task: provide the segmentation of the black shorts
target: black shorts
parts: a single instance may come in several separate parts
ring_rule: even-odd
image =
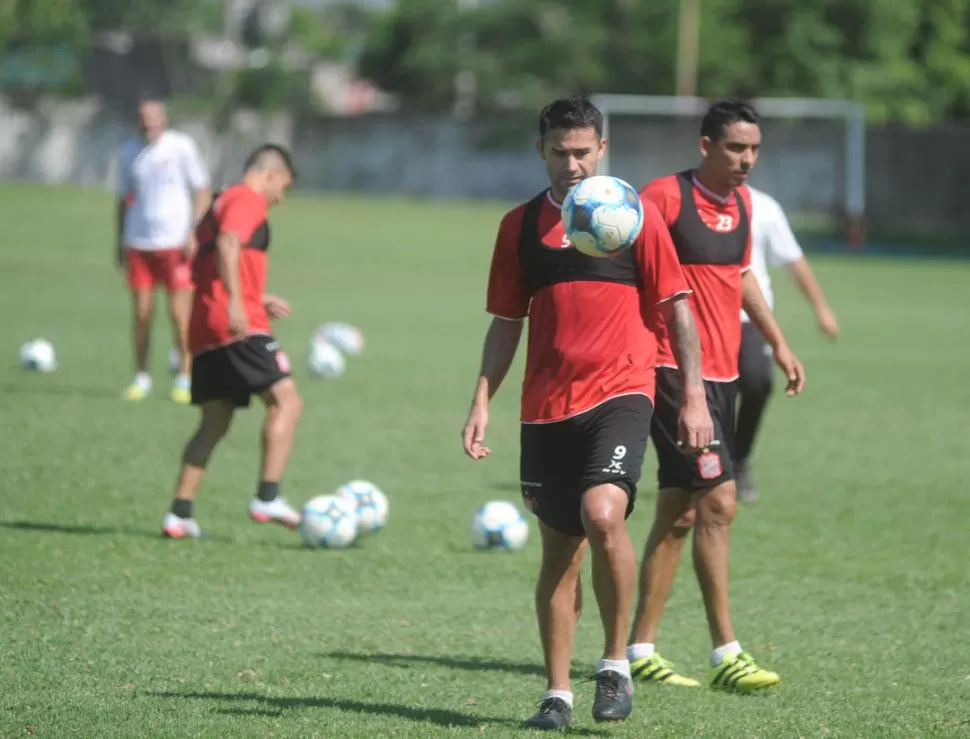
[[[652,408],[650,398],[640,395],[627,395],[611,399],[581,414],[556,422],[522,424],[520,468],[523,502],[544,524],[567,536],[585,536],[581,514],[582,497],[589,488],[605,483],[613,483],[625,490],[628,496],[627,517],[632,513],[649,433]]]
[[[706,489],[734,479],[731,449],[734,443],[735,409],[737,382],[705,382],[707,400],[714,427],[714,443],[705,451],[683,451],[677,444],[682,395],[679,370],[662,367],[657,369],[655,410],[650,434],[658,455],[658,482],[660,488],[680,488],[691,492]]]
[[[193,405],[201,405],[209,401],[220,400],[228,401],[236,407],[248,407],[252,394],[261,394],[281,380],[290,376],[289,361],[273,336],[256,335],[193,356],[191,393]]]

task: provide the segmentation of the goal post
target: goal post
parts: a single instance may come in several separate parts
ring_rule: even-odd
[[[844,100],[768,97],[750,101],[765,122],[765,144],[751,183],[776,197],[791,215],[803,222],[839,223],[851,248],[858,247],[864,240],[866,127],[865,110],[860,104]],[[699,155],[697,150],[698,128],[685,128],[686,119],[700,120],[711,103],[699,97],[599,94],[590,98],[604,115],[604,136],[612,140],[599,168],[602,173],[622,177],[638,187],[649,180],[689,166]],[[641,119],[639,125],[628,125],[633,117]]]

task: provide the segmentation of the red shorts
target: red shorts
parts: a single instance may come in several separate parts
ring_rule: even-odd
[[[170,292],[189,290],[193,287],[190,263],[184,259],[182,248],[145,251],[127,248],[127,270],[129,287],[133,290],[153,289],[157,284],[162,284]]]

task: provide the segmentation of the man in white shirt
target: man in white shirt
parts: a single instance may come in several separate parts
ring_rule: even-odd
[[[190,402],[190,358],[187,341],[192,291],[191,263],[196,249],[194,228],[211,203],[210,179],[206,166],[194,141],[184,133],[168,129],[164,103],[149,99],[139,105],[138,113],[141,136],[128,141],[122,147],[119,164],[118,192],[119,196],[117,258],[119,266],[125,267],[133,300],[136,379],[122,394],[128,400],[142,400],[152,391],[152,381],[148,369],[149,338],[154,308],[155,284],[163,284],[169,295],[169,305],[176,343],[181,355],[179,371],[171,393],[172,400],[185,404]]]
[[[793,233],[781,206],[775,199],[749,185],[752,201],[752,268],[766,301],[773,308],[773,296],[768,268],[785,265],[798,287],[814,308],[819,329],[827,337],[834,339],[839,335],[838,319],[827,303],[821,288]],[[739,405],[736,422],[734,458],[740,500],[753,502],[758,496],[749,462],[754,442],[772,387],[773,366],[771,349],[742,310],[742,341],[739,362]]]

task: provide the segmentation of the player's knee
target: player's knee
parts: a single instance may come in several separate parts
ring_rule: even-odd
[[[725,525],[731,523],[735,517],[737,504],[736,499],[736,490],[733,482],[726,484],[719,485],[707,492],[697,503],[697,507],[700,517],[705,523],[715,525]]]
[[[592,538],[601,537],[613,532],[617,528],[623,526],[629,501],[626,492],[615,485],[607,484],[598,486],[588,489],[582,499],[581,510],[582,518],[587,537]]]
[[[691,507],[681,514],[674,522],[672,529],[673,536],[680,538],[686,537],[694,526],[696,522],[696,509]]]

